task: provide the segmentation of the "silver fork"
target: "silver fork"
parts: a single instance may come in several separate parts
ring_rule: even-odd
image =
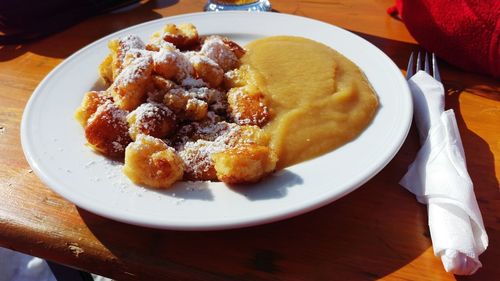
[[[424,66],[424,69],[422,69],[422,63],[421,54],[422,53],[418,52],[416,62],[416,69],[414,66],[414,53],[412,52],[409,59],[407,70],[406,78],[407,80],[411,78],[414,74],[420,70],[423,70],[430,75],[431,75],[431,71],[430,71],[428,54],[429,53],[425,52]],[[434,53],[432,53],[432,74],[435,80],[441,82],[441,80],[439,71],[436,58]]]

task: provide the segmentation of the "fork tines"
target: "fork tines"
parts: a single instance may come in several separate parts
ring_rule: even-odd
[[[423,69],[422,66],[422,57],[420,52],[417,53],[416,64],[416,69],[414,66],[414,53],[412,52],[409,59],[407,70],[406,78],[408,79],[414,75],[414,74],[420,70],[423,70],[430,75],[431,75],[429,60],[429,56],[427,52],[425,52],[424,65]],[[434,78],[438,81],[441,81],[440,75],[437,63],[437,60],[434,53],[432,53],[432,74]]]

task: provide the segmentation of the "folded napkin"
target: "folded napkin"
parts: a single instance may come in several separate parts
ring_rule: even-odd
[[[57,281],[53,274],[48,265],[44,260],[0,247],[0,280],[5,281],[5,280],[14,281]]]
[[[388,8],[388,13],[395,15],[399,14],[410,33],[423,48],[434,53],[449,63],[466,70],[492,75],[500,78],[500,1],[496,0],[396,0],[395,6]]]
[[[488,245],[488,239],[474,193],[472,182],[466,168],[466,163],[463,149],[453,110],[444,111],[444,92],[443,85],[424,72],[419,70],[408,82],[412,93],[414,105],[414,119],[418,129],[422,146],[415,160],[410,166],[407,173],[399,183],[417,196],[417,201],[428,205],[429,226],[435,255],[441,257],[445,270],[458,275],[472,275],[481,265],[478,256],[484,252]]]

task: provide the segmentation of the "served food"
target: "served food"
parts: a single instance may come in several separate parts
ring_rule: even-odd
[[[87,92],[74,116],[83,126],[89,146],[97,152],[111,158],[124,160],[123,171],[133,182],[153,188],[166,188],[181,180],[223,181],[231,184],[256,182],[274,171],[324,153],[353,138],[369,124],[377,108],[376,96],[366,80],[354,64],[326,46],[304,38],[290,37],[274,37],[258,40],[248,45],[246,50],[228,38],[214,35],[201,37],[192,24],[167,24],[162,31],[154,33],[146,44],[134,34],[109,41],[110,53],[99,66],[99,72],[107,90]],[[303,59],[309,60],[305,68]]]

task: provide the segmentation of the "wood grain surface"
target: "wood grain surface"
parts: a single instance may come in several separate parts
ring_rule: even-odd
[[[261,226],[227,231],[197,232],[168,231],[143,228],[108,220],[81,209],[57,195],[40,182],[25,160],[20,143],[20,123],[24,107],[39,82],[62,60],[87,44],[117,30],[153,19],[184,13],[201,11],[205,1],[168,1],[144,1],[139,5],[119,12],[93,17],[52,36],[25,45],[0,47],[0,246],[23,252],[120,280],[440,280],[493,280],[500,275],[500,191],[498,181],[500,173],[500,83],[495,79],[465,72],[443,63],[441,69],[447,93],[445,106],[455,110],[467,158],[467,164],[490,239],[490,246],[481,257],[483,267],[472,277],[459,277],[445,272],[439,259],[434,256],[430,240],[425,206],[418,204],[414,197],[397,184],[418,151],[418,138],[413,127],[405,143],[394,159],[376,176],[358,190],[327,206],[292,219]],[[289,13],[313,18],[345,28],[367,39],[388,54],[401,69],[405,68],[409,52],[420,49],[402,22],[387,15],[385,11],[394,1],[388,0],[303,1],[295,0],[272,0],[276,12]]]

